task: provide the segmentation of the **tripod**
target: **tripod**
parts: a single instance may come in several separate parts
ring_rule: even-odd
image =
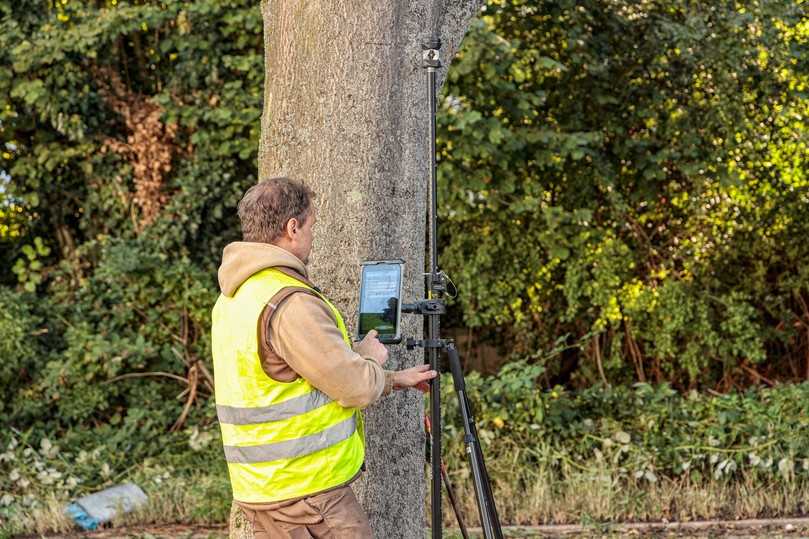
[[[435,35],[422,46],[423,52],[422,59],[427,75],[430,117],[430,171],[429,242],[430,271],[426,275],[427,299],[402,305],[402,312],[425,316],[427,320],[427,338],[422,340],[408,339],[406,345],[409,350],[419,347],[424,348],[431,369],[439,372],[439,351],[446,351],[463,423],[466,450],[472,474],[479,515],[485,539],[502,539],[502,532],[475,424],[468,401],[460,358],[453,341],[440,338],[440,318],[446,311],[443,297],[446,290],[446,275],[438,268],[437,236],[436,120],[436,71],[441,66],[439,57],[440,41]],[[442,537],[441,483],[442,479],[441,450],[440,383],[438,377],[432,380],[430,389],[431,455],[431,486],[432,538],[438,539]],[[458,513],[459,523],[463,531],[464,526]]]

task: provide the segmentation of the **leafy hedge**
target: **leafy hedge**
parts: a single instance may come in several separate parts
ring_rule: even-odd
[[[223,246],[238,236],[234,208],[243,191],[254,183],[263,83],[262,21],[258,4],[245,0],[197,0],[193,2],[105,2],[21,2],[0,4],[0,342],[0,422],[8,427],[0,435],[2,450],[17,444],[3,465],[3,492],[20,509],[53,492],[61,496],[80,494],[139,472],[161,478],[162,470],[215,469],[222,455],[203,457],[215,424],[210,373],[209,311],[217,294],[216,267]],[[16,467],[21,478],[13,482],[7,473]],[[189,452],[189,441],[201,450]]]
[[[649,489],[672,482],[693,485],[720,484],[729,490],[740,483],[755,491],[805,484],[809,481],[809,438],[804,433],[809,425],[809,384],[787,385],[724,395],[680,394],[667,386],[593,387],[574,393],[558,387],[548,391],[537,391],[535,383],[542,367],[512,362],[496,376],[486,377],[473,373],[467,377],[467,387],[491,477],[499,493],[529,493],[538,483],[561,492],[569,481],[607,479],[615,484]],[[12,519],[41,507],[45,499],[65,500],[129,478],[138,482],[156,499],[172,484],[188,485],[207,509],[189,518],[200,523],[226,518],[230,493],[216,425],[161,435],[159,440],[144,439],[127,417],[122,424],[99,427],[93,435],[76,430],[54,436],[40,432],[4,431],[0,450],[0,518]],[[444,458],[455,482],[468,491],[470,480],[457,405],[449,376],[442,379],[445,443]],[[503,505],[513,508],[521,503],[503,499]],[[568,513],[566,520],[582,518]],[[738,513],[734,517],[759,515]],[[704,511],[717,511],[709,505]]]
[[[464,326],[493,328],[501,335],[497,341],[510,357],[542,359],[548,368],[546,384],[668,382],[679,388],[711,387],[721,391],[767,380],[805,380],[809,371],[809,275],[805,261],[809,256],[809,194],[808,65],[809,30],[802,6],[791,1],[718,3],[681,1],[626,2],[509,0],[489,2],[467,38],[448,75],[439,123],[442,260],[459,287]],[[564,354],[545,357],[560,337],[567,346]]]
[[[484,377],[474,373],[467,377],[467,388],[492,478],[512,483],[516,476],[527,482],[545,474],[563,481],[566,473],[585,471],[608,474],[617,479],[656,482],[660,479],[687,478],[696,483],[709,479],[732,481],[750,477],[762,485],[809,478],[809,437],[805,433],[809,423],[809,383],[748,390],[742,393],[710,395],[693,391],[682,395],[667,385],[638,384],[614,387],[594,386],[574,393],[560,387],[544,392],[536,391],[536,379],[543,372],[540,366],[515,362],[505,366],[497,376]],[[448,423],[450,461],[465,467],[465,454],[456,400],[450,377],[443,379],[444,421]]]
[[[541,384],[585,386],[593,381],[668,381],[679,389],[709,385],[723,390],[748,384],[805,377],[809,347],[809,296],[806,289],[807,223],[805,57],[808,30],[795,3],[784,1],[746,7],[672,1],[652,3],[530,2],[489,2],[448,75],[441,115],[442,259],[459,286],[462,323],[495,329],[505,357],[533,358],[547,366]],[[237,235],[233,210],[241,192],[254,181],[263,78],[261,20],[259,8],[246,0],[130,3],[107,1],[95,4],[43,2],[38,10],[19,3],[0,6],[0,183],[0,284],[23,291],[13,312],[31,313],[30,337],[13,359],[33,366],[15,373],[21,385],[14,421],[30,426],[45,405],[29,397],[35,393],[60,412],[55,429],[91,419],[99,424],[120,420],[150,401],[149,415],[170,427],[184,412],[170,377],[127,378],[123,384],[102,383],[118,376],[151,372],[169,373],[201,384],[190,405],[205,394],[209,340],[206,311],[216,294],[215,269],[221,247]],[[157,391],[154,401],[139,399],[143,392]]]

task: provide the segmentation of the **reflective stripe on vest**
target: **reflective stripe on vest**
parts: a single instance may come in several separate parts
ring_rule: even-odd
[[[307,455],[334,445],[350,437],[356,430],[356,417],[352,416],[340,423],[314,434],[291,440],[255,446],[224,446],[225,455],[228,462],[239,463],[250,463],[267,462]]]
[[[218,419],[220,423],[236,425],[245,425],[284,420],[313,410],[332,402],[328,396],[318,390],[315,390],[309,393],[288,399],[280,403],[262,407],[241,407],[222,405],[216,405]]]
[[[278,270],[268,269],[252,275],[232,297],[220,296],[213,310],[212,339],[216,405],[234,498],[247,503],[272,502],[309,495],[346,483],[358,473],[364,459],[364,445],[361,414],[357,409],[345,408],[301,378],[289,383],[275,381],[264,373],[258,351],[257,325],[264,308],[273,297],[286,287],[305,288],[320,296],[329,307],[347,345],[352,344],[341,315],[328,300],[306,284]]]

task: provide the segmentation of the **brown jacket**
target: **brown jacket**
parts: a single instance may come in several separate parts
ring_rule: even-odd
[[[345,407],[365,408],[390,390],[390,375],[372,359],[364,358],[345,344],[331,311],[322,299],[304,288],[291,290],[285,289],[269,301],[258,322],[257,335],[263,369],[268,376],[280,382],[291,382],[301,376],[318,389]],[[218,275],[220,289],[225,296],[232,296],[251,275],[264,269],[274,267],[310,285],[305,265],[296,256],[272,244],[245,242],[234,242],[225,247]]]

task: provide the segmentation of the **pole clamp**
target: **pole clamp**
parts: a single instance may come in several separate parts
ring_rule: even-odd
[[[441,315],[446,313],[446,307],[443,301],[434,299],[432,300],[421,300],[414,303],[407,303],[403,304],[401,309],[403,313],[426,315]]]
[[[422,52],[423,67],[428,68],[436,68],[436,69],[441,67],[440,56],[440,52],[436,49],[427,49]]]
[[[425,68],[431,68],[436,69],[441,67],[440,56],[440,51],[441,44],[440,40],[436,38],[433,38],[422,44],[422,66]]]
[[[419,339],[408,338],[406,342],[406,348],[411,351],[417,347],[428,349],[432,348],[439,349],[444,349],[448,344],[452,342],[451,340],[443,339],[425,339],[417,340]]]

